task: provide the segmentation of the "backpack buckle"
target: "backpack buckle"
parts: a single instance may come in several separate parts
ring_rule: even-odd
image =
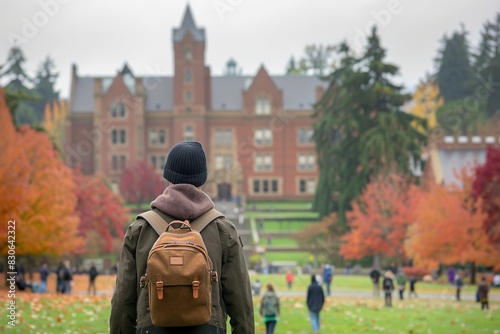
[[[199,294],[200,280],[199,282],[198,277],[195,273],[194,278],[194,279],[192,283],[193,297],[195,299],[197,299]]]
[[[158,277],[158,281],[156,283],[157,296],[159,300],[162,300],[163,298],[163,282],[162,282],[160,277]]]

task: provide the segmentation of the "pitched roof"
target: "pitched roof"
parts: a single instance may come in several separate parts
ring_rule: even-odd
[[[270,76],[276,85],[283,93],[283,109],[290,110],[311,109],[316,100],[316,88],[319,86],[325,88],[327,87],[327,83],[313,76],[299,75],[286,75],[282,76]],[[249,87],[253,79],[251,76],[220,76],[218,77],[212,77],[212,110],[238,110],[242,109],[242,92]]]
[[[283,93],[284,110],[306,110],[311,109],[316,100],[316,88],[319,86],[326,88],[328,84],[313,76],[295,75],[288,75],[284,76],[271,76],[276,85]],[[248,88],[253,78],[250,76],[216,76],[211,78],[211,92],[212,110],[242,110],[242,95],[244,90]],[[163,76],[149,76],[142,78],[142,83],[145,90],[145,108],[148,112],[173,110],[173,77]],[[94,82],[97,77],[76,77],[75,88],[72,107],[73,112],[93,112],[94,108]],[[109,86],[112,80],[112,77],[103,77],[103,93],[107,90],[105,86]]]
[[[149,112],[171,110],[173,109],[173,78],[165,76],[161,77],[143,77],[143,85],[145,93],[145,110]]]
[[[173,29],[173,38],[174,42],[181,42],[187,32],[190,32],[193,37],[195,41],[201,42],[205,41],[205,32],[203,28],[197,28],[190,8],[189,3],[186,7],[185,13],[180,28]]]

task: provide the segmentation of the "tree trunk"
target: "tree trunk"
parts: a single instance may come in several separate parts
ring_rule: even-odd
[[[373,267],[378,269],[382,269],[381,266],[381,255],[379,254],[377,254],[373,256]]]
[[[471,264],[471,274],[470,281],[471,285],[475,285],[476,283],[476,264],[474,260]]]

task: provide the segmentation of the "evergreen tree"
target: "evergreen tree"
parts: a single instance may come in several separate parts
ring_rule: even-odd
[[[350,56],[349,47],[344,43],[338,48],[341,58],[339,67],[329,76],[329,87],[315,107],[315,138],[320,170],[320,176],[313,208],[323,217],[333,211],[338,211],[340,221],[345,227],[345,212],[350,209],[351,202],[359,197],[362,191],[371,179],[382,173],[398,172],[411,177],[410,159],[420,163],[420,148],[426,141],[426,135],[415,129],[426,129],[426,121],[416,116],[402,111],[402,106],[411,97],[402,93],[402,87],[392,83],[391,78],[398,73],[398,67],[384,62],[385,51],[381,46],[375,27],[368,39],[368,45],[362,58],[357,59]]]
[[[0,78],[8,82],[5,87],[7,103],[13,117],[14,123],[18,126],[25,124],[37,125],[40,122],[36,115],[33,108],[28,103],[38,100],[39,95],[27,86],[33,81],[26,73],[24,66],[26,60],[22,51],[19,46],[13,46],[10,51],[6,63],[1,66]]]
[[[500,116],[500,49],[498,49],[494,57],[491,61],[488,71],[490,75],[488,76],[489,86],[490,93],[486,102],[485,108],[487,116]]]
[[[446,103],[461,99],[471,95],[473,91],[472,86],[474,78],[471,64],[469,58],[469,48],[467,42],[467,33],[462,26],[462,31],[454,33],[451,38],[444,37],[443,42],[443,47],[437,60],[438,71],[436,75],[436,83],[438,84],[441,94],[444,98]]]
[[[286,70],[286,74],[289,75],[304,74],[302,70],[297,65],[294,57],[292,56],[289,61]]]
[[[54,72],[55,66],[54,62],[48,55],[45,60],[41,63],[39,68],[36,74],[35,83],[35,89],[41,97],[38,101],[33,104],[34,109],[38,119],[43,121],[45,108],[48,102],[50,104],[54,101],[59,100],[59,93],[55,89],[55,83],[59,74]]]
[[[481,43],[479,49],[479,56],[483,56],[477,60],[482,61],[480,69],[479,67],[478,73],[482,76],[482,80],[477,84],[482,85],[486,85],[489,94],[485,102],[484,108],[487,116],[500,115],[500,13],[497,13],[495,21],[486,23],[482,35]]]

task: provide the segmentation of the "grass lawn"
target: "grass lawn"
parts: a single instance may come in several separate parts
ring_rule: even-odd
[[[393,308],[384,308],[382,298],[346,298],[328,297],[321,315],[322,333],[407,333],[418,334],[431,333],[435,334],[446,333],[500,333],[500,302],[490,302],[490,312],[481,312],[477,303],[470,302],[459,303],[449,300],[408,300],[402,301],[394,300]],[[7,327],[5,312],[7,305],[5,299],[6,294],[2,294],[0,301],[4,320],[0,324],[0,332],[15,333],[109,333],[108,322],[110,311],[110,296],[88,297],[77,296],[45,295],[26,293],[18,293],[16,301],[18,322],[14,328]],[[275,334],[294,334],[311,333],[307,308],[303,297],[280,297],[281,313]],[[264,333],[264,325],[258,313],[260,297],[254,297],[256,333]]]
[[[321,333],[409,333],[413,334],[424,333],[442,334],[455,333],[500,333],[500,303],[490,305],[490,312],[482,312],[476,303],[468,302],[457,303],[452,301],[411,300],[400,302],[395,300],[392,308],[386,308],[382,306],[384,300],[372,298],[328,298],[321,314]],[[280,334],[299,334],[312,332],[309,322],[309,317],[304,298],[296,297],[282,298],[281,303],[282,312],[275,333]],[[256,320],[257,333],[264,333],[265,326],[262,322],[262,318],[257,315]]]
[[[298,210],[298,209],[306,211],[312,209],[312,203],[307,201],[263,201],[265,202],[259,201],[249,201],[247,204],[247,208],[253,208],[254,204],[258,210],[272,209],[279,210],[293,209]]]
[[[265,222],[267,220],[271,220],[274,218],[288,218],[291,220],[299,220],[302,218],[310,219],[312,218],[316,219],[319,215],[315,212],[306,211],[290,212],[264,212],[250,211],[246,211],[244,215],[248,218],[256,218],[261,219]]]
[[[282,221],[265,220],[262,224],[263,230],[265,232],[294,232],[303,230],[306,227],[316,223],[312,222],[306,222],[298,220]]]
[[[268,251],[270,252],[266,252],[265,256],[267,261],[297,261],[298,264],[307,263],[310,259],[310,253],[306,252],[299,251],[281,252],[276,252]],[[272,276],[274,275],[269,275]]]

